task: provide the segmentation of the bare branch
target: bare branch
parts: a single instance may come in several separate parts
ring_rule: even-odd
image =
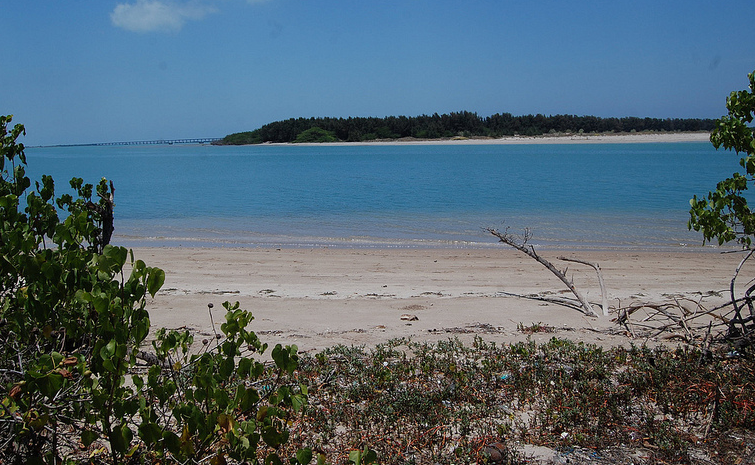
[[[589,316],[598,316],[582,294],[577,290],[572,281],[568,279],[565,272],[559,271],[552,263],[538,255],[533,246],[526,244],[531,237],[531,233],[529,229],[525,229],[523,237],[520,241],[514,236],[508,233],[508,227],[503,233],[493,228],[486,228],[485,230],[499,239],[499,241],[514,248],[539,262],[560,279],[575,296],[581,305],[580,311]]]
[[[586,265],[592,267],[596,271],[601,291],[602,301],[602,309],[604,317],[609,315],[607,294],[605,285],[599,264],[594,262],[590,262],[578,259],[565,257],[562,256],[557,258],[563,261],[574,262]]]

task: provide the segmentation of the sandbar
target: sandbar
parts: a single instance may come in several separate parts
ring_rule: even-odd
[[[709,142],[711,133],[700,131],[702,132],[653,132],[631,133],[595,133],[573,134],[551,134],[539,136],[508,136],[500,138],[466,138],[462,137],[438,139],[410,139],[382,140],[355,142],[329,142],[323,144],[332,146],[397,145],[508,145],[531,144],[595,144],[618,143],[668,143],[691,142]],[[324,143],[265,143],[264,145],[278,145],[319,146]]]

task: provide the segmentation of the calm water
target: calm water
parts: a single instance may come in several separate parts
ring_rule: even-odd
[[[736,155],[717,151],[708,143],[665,143],[659,144],[430,146],[260,146],[226,147],[176,145],[168,146],[34,148],[26,149],[32,178],[51,173],[57,181],[57,195],[70,191],[67,180],[76,175],[94,184],[103,176],[113,180],[116,188],[116,229],[113,241],[123,245],[282,246],[398,247],[433,246],[486,247],[496,243],[482,227],[510,227],[512,233],[531,228],[534,243],[551,247],[580,248],[671,248],[700,246],[702,236],[686,229],[690,197],[707,193],[721,179],[736,170]]]

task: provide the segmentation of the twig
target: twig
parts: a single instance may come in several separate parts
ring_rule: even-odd
[[[208,311],[211,322],[212,329],[215,336],[215,340],[217,344],[217,342],[220,338],[215,328],[212,313],[212,308],[215,306],[211,303],[208,303]]]

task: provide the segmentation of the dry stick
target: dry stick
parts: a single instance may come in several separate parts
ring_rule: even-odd
[[[691,341],[695,340],[688,326],[685,318],[683,314],[678,322],[678,323],[687,334],[689,338],[690,342]],[[685,311],[686,310],[682,306],[677,299],[674,299],[677,305],[680,309],[682,313],[682,315]]]
[[[735,318],[738,320],[742,320],[741,309],[737,303],[737,300],[735,296],[735,282],[741,269],[746,261],[755,253],[755,249],[750,249],[746,256],[743,258],[737,267],[733,276],[730,283],[730,293],[731,301],[733,305],[735,313]],[[731,329],[733,332],[734,328],[733,323],[731,323]]]
[[[506,292],[504,291],[499,291],[496,295],[501,295],[515,297],[523,299],[527,299],[562,305],[570,308],[574,308],[578,302],[574,299],[569,298],[565,297],[560,298],[558,297],[547,297],[539,295],[524,295]]]
[[[602,309],[604,317],[609,315],[607,295],[604,281],[602,275],[600,267],[598,263],[590,262],[579,259],[564,257],[562,256],[557,258],[563,261],[574,262],[586,265],[592,267],[596,271],[601,291],[602,301]]]
[[[501,242],[510,246],[534,259],[543,265],[562,281],[581,303],[582,312],[589,316],[598,316],[594,311],[591,306],[564,273],[555,268],[555,266],[547,260],[539,256],[532,245],[527,246],[527,241],[529,238],[529,231],[525,230],[525,235],[523,239],[520,243],[513,237],[507,233],[502,233],[495,229],[491,228],[485,230],[497,237]]]
[[[755,315],[755,308],[754,308],[751,296],[752,292],[755,291],[755,285],[754,285],[750,287],[749,287],[745,293],[745,300],[749,308],[751,316]]]
[[[616,307],[617,309],[617,317],[615,321],[619,324],[623,324],[628,330],[632,336],[633,339],[637,337],[630,319],[631,312],[629,312],[621,307],[621,302],[618,298],[618,303]]]
[[[646,328],[655,328],[659,331],[653,336],[656,336],[664,331],[676,326],[682,327],[689,337],[691,336],[692,330],[689,325],[691,321],[703,316],[708,316],[715,319],[720,320],[719,325],[729,325],[730,321],[726,317],[715,313],[732,305],[731,301],[727,303],[710,309],[706,309],[700,304],[698,304],[701,311],[686,317],[678,317],[669,311],[672,307],[668,304],[640,304],[619,308],[619,312],[618,323],[626,325],[629,321],[629,316],[635,312],[642,309],[651,309],[655,312],[647,316],[642,322],[653,320],[662,315],[668,318],[672,323],[665,324],[659,327],[647,324],[635,323],[637,325]],[[712,321],[707,324],[709,333],[712,327]],[[705,328],[704,324],[701,328]]]

